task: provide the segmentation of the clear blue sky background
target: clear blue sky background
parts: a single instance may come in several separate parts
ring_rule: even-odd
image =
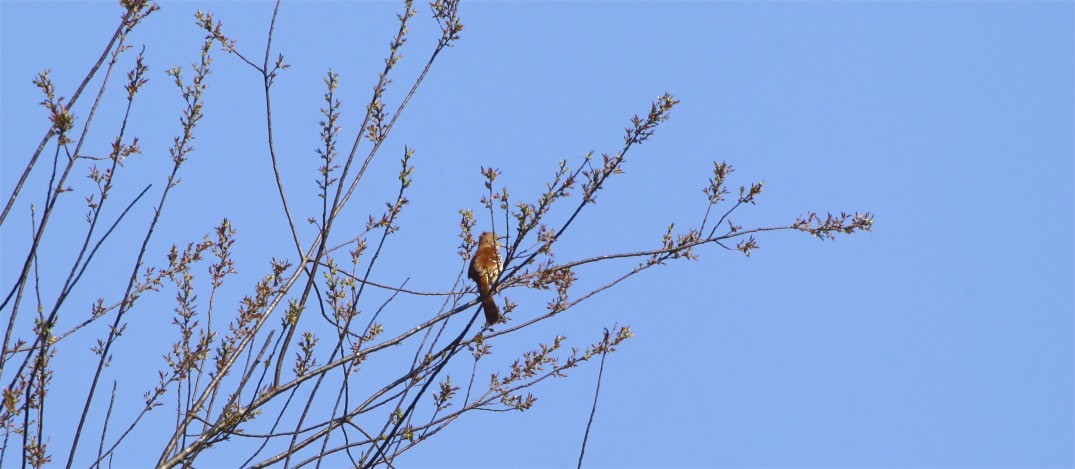
[[[475,2],[462,5],[463,39],[440,59],[372,170],[377,180],[355,201],[354,229],[391,197],[403,144],[416,148],[413,192],[379,279],[429,290],[445,290],[459,267],[455,252],[459,208],[479,208],[481,165],[498,167],[517,200],[535,196],[559,159],[616,150],[629,119],[665,90],[683,101],[652,141],[634,149],[625,169],[565,240],[561,259],[654,246],[669,221],[685,227],[701,221],[704,186],[715,159],[734,164],[733,186],[766,180],[760,202],[732,218],[746,226],[786,224],[807,211],[870,211],[877,215],[874,232],[823,243],[796,232],[759,237],[761,248],[749,258],[713,248],[700,259],[649,271],[555,320],[506,340],[479,377],[511,361],[509,351],[565,334],[574,346],[593,342],[613,323],[630,325],[637,336],[609,358],[586,460],[588,466],[732,466],[1071,467],[1075,450],[1073,368],[1073,125],[1073,4],[1069,2]],[[242,278],[229,299],[233,302],[274,257],[292,257],[268,169],[259,77],[243,63],[218,51],[196,149],[150,251],[158,264],[169,245],[195,240],[226,215],[239,231],[237,259]],[[396,2],[295,2],[282,6],[275,46],[292,65],[275,87],[275,114],[286,183],[306,217],[314,214],[321,79],[329,67],[340,73],[345,129],[351,137],[395,26]],[[47,125],[31,77],[49,67],[62,95],[68,96],[110,35],[120,11],[112,2],[2,2],[2,185],[5,198]],[[523,414],[472,414],[397,462],[400,466],[573,466],[591,402],[597,367],[584,367],[539,387],[537,408]],[[150,77],[132,127],[146,153],[134,159],[116,201],[126,201],[148,180],[158,195],[181,103],[163,70],[195,61],[201,37],[192,17],[197,8],[213,12],[246,53],[260,57],[271,3],[166,2],[131,39],[145,45]],[[165,293],[133,316],[111,371],[122,384],[119,397],[136,402],[151,383],[124,372],[161,363],[171,306]],[[34,185],[3,229],[3,285],[10,285],[29,231],[27,202],[42,195]],[[422,4],[389,105],[430,51],[435,28]],[[76,321],[96,296],[118,294],[112,276],[127,275],[130,259],[95,271],[104,292],[85,282],[63,317]],[[162,442],[148,438],[117,456],[119,465],[140,465]],[[64,205],[70,230],[81,230],[82,195],[75,194]],[[132,225],[111,246],[120,249],[148,220],[149,204],[142,204]],[[80,383],[84,348],[60,350]],[[610,265],[579,274],[609,280],[628,265]],[[112,100],[99,117],[114,127],[119,107]],[[104,154],[110,134],[101,132],[92,144]],[[58,432],[51,441],[62,449],[68,436]],[[86,192],[89,183],[79,175],[73,185]],[[240,457],[221,450],[221,465]],[[543,300],[524,306],[540,312]]]

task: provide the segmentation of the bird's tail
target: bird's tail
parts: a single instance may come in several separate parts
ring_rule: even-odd
[[[480,281],[478,284],[479,293],[487,323],[488,326],[496,323],[500,321],[500,315],[498,307],[493,298],[491,288],[487,281]]]

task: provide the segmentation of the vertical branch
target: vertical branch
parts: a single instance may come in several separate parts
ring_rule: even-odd
[[[93,465],[93,467],[98,468],[100,467],[100,462],[104,456],[104,447],[107,436],[108,427],[114,406],[117,387],[116,381],[113,381],[113,385],[110,399],[103,424],[99,444],[97,459]]]
[[[267,36],[263,63],[260,69],[262,73],[266,120],[267,140],[272,168],[277,188],[288,225],[291,232],[297,253],[301,257],[303,253],[301,242],[288,203],[283,183],[279,169],[274,140],[274,129],[272,117],[271,87],[279,70],[290,67],[283,62],[283,54],[279,55],[274,68],[270,70],[269,60],[273,35],[281,1],[277,0],[273,11]]]
[[[588,421],[586,427],[578,461],[577,468],[581,469],[589,434],[594,417],[598,401],[603,374],[604,365],[609,346],[610,336],[609,330],[605,329],[602,343],[603,345],[595,390],[594,399]],[[615,323],[613,329],[617,326]]]

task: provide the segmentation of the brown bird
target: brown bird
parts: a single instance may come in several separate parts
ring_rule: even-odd
[[[493,298],[493,283],[497,281],[502,269],[502,262],[500,257],[499,246],[493,232],[485,232],[480,235],[477,250],[470,265],[468,275],[478,286],[479,295],[486,318],[487,326],[499,322],[500,318],[499,310]]]

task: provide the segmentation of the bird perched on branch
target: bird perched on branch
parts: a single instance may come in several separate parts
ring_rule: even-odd
[[[498,279],[502,270],[502,263],[497,240],[493,232],[485,232],[480,235],[477,250],[470,264],[468,276],[477,283],[479,295],[486,318],[487,326],[499,322],[500,318],[499,310],[493,298],[493,285]]]

